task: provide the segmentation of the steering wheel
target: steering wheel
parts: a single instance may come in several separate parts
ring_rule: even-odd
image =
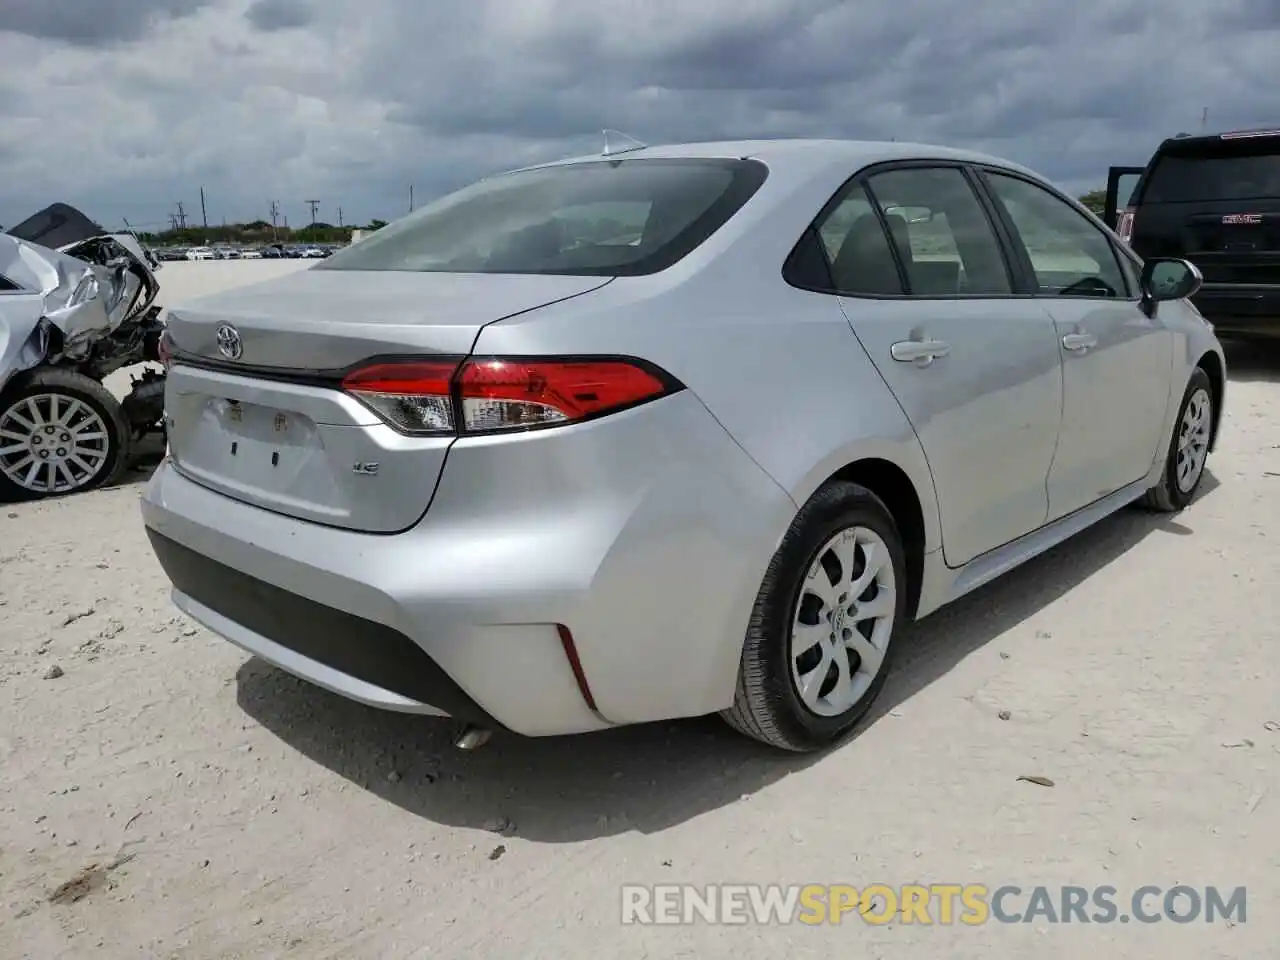
[[[1096,276],[1085,276],[1056,292],[1060,296],[1089,295],[1098,295],[1106,297],[1114,297],[1118,294],[1106,281]]]

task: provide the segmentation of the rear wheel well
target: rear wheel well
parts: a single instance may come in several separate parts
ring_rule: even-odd
[[[1210,381],[1213,397],[1212,413],[1213,419],[1211,427],[1210,446],[1211,451],[1215,447],[1222,410],[1222,399],[1224,394],[1225,374],[1221,360],[1217,354],[1211,351],[1203,355],[1196,365],[1204,370]]]
[[[910,479],[901,468],[889,461],[881,459],[865,459],[849,464],[832,476],[829,480],[853,482],[867,488],[881,500],[891,513],[900,534],[907,568],[907,617],[914,620],[923,580],[925,536],[923,512],[919,498]]]

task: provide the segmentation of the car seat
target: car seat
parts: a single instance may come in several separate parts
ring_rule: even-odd
[[[879,219],[874,213],[865,213],[854,221],[841,245],[831,269],[834,285],[838,291],[876,295],[901,295],[903,291],[897,265]],[[906,231],[906,220],[890,214],[889,219],[893,232]],[[902,222],[900,228],[893,224],[895,220]]]

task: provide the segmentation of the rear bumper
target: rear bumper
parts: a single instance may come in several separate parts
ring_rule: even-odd
[[[1194,304],[1204,317],[1212,323],[1217,331],[1224,333],[1246,333],[1270,336],[1280,336],[1280,286],[1205,283],[1193,299]]]
[[[205,622],[254,653],[290,672],[302,673],[326,688],[372,705],[415,712],[439,713],[489,727],[495,721],[460,689],[420,647],[394,629],[292,593],[214,561],[149,528],[151,546],[172,583],[178,606],[194,618]]]
[[[556,431],[457,442],[424,521],[401,535],[364,534],[300,521],[233,500],[187,479],[166,461],[152,478],[142,502],[143,516],[157,556],[174,585],[174,603],[209,628],[282,669],[355,700],[392,710],[452,716],[529,735],[552,735],[711,712],[731,705],[743,635],[763,571],[796,509],[788,497],[730,438],[693,395],[688,391],[616,416]],[[558,629],[569,629],[596,709],[588,707]]]

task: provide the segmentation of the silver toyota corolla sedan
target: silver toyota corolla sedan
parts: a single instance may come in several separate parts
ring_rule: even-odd
[[[1226,363],[1213,331],[1186,299],[1201,283],[1196,267],[1177,259],[1140,260],[1080,205],[1025,168],[984,155],[906,143],[776,141],[647,148],[544,165],[487,179],[433,203],[307,270],[172,309],[167,339],[169,454],[144,494],[144,521],[179,608],[217,633],[288,672],[363,703],[540,737],[719,711],[738,730],[785,750],[814,750],[850,731],[883,686],[901,628],[1135,501],[1169,512],[1193,500],[1222,419]]]

